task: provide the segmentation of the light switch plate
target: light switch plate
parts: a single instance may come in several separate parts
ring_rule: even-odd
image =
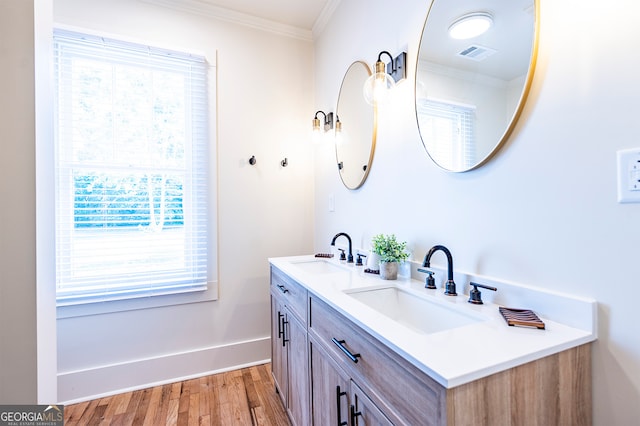
[[[640,148],[634,148],[636,149],[621,150],[617,152],[618,187],[618,203],[640,203]]]

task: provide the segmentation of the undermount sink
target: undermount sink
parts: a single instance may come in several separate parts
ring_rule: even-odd
[[[345,267],[340,266],[323,259],[317,259],[315,260],[304,261],[298,262],[291,262],[296,266],[302,269],[306,272],[313,274],[320,274],[341,273],[346,273],[351,272]]]
[[[452,329],[484,321],[481,317],[462,312],[457,309],[450,308],[397,287],[386,287],[382,288],[344,291],[350,296],[392,320],[419,333],[429,334]]]

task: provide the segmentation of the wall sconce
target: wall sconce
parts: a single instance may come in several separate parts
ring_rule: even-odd
[[[378,59],[375,65],[375,72],[366,80],[363,91],[364,97],[368,104],[373,105],[383,103],[388,99],[390,90],[395,87],[396,83],[406,78],[406,52],[403,52],[394,59],[392,55],[387,51],[383,51],[378,55]],[[391,60],[390,64],[385,64],[381,59],[383,54],[388,55]]]
[[[333,112],[326,114],[322,111],[317,111],[312,122],[312,129],[314,134],[321,134],[321,121],[318,117],[318,114],[322,114],[324,117],[323,123],[324,131],[325,133],[333,128]]]
[[[462,40],[476,37],[486,32],[493,25],[493,18],[491,14],[484,12],[476,12],[468,14],[462,16],[453,22],[448,29],[449,36],[454,39],[458,39]]]

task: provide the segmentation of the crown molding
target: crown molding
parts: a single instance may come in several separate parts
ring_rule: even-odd
[[[317,38],[322,33],[341,1],[342,0],[328,0],[320,15],[316,20],[313,26],[312,30],[313,38]]]
[[[242,13],[216,6],[196,0],[139,0],[147,3],[169,8],[176,10],[213,18],[232,23],[247,26],[252,28],[302,40],[309,41],[313,41],[313,35],[312,31],[299,27],[288,25]],[[337,0],[330,0],[330,4]]]

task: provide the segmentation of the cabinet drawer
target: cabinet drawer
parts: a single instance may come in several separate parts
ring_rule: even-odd
[[[274,267],[271,267],[271,289],[273,293],[278,295],[284,303],[305,327],[307,323],[307,306],[308,302],[307,291],[305,288],[278,269]]]
[[[319,299],[311,296],[309,329],[332,356],[355,380],[394,423],[414,425],[430,425],[443,424],[446,418],[446,389],[395,353],[348,319]]]

